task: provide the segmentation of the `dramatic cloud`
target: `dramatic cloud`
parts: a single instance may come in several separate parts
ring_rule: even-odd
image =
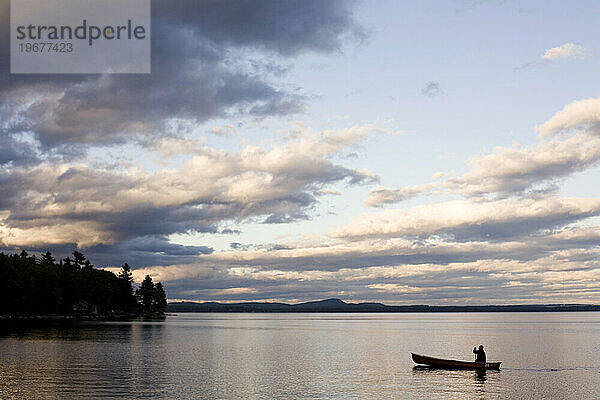
[[[269,299],[297,301],[328,297],[398,303],[433,302],[439,304],[496,302],[510,298],[513,303],[555,301],[587,302],[600,295],[597,280],[600,275],[600,228],[581,225],[600,214],[600,200],[595,198],[564,198],[553,193],[558,180],[596,165],[600,157],[600,144],[595,128],[596,120],[593,114],[575,111],[568,106],[549,121],[561,121],[550,132],[575,129],[567,135],[559,135],[530,147],[496,148],[493,153],[472,158],[469,173],[439,182],[397,190],[376,187],[364,202],[371,207],[389,204],[423,193],[445,191],[464,195],[467,199],[422,205],[402,210],[386,210],[360,215],[332,231],[328,237],[261,247],[237,242],[231,245],[234,250],[202,255],[192,264],[150,267],[138,272],[138,280],[146,273],[158,274],[177,290],[177,298],[230,301],[249,299]]]
[[[570,228],[549,233],[500,242],[430,242],[421,243],[395,239],[377,240],[370,239],[352,242],[334,241],[329,243],[298,245],[294,248],[275,250],[249,250],[215,253],[200,257],[193,264],[146,268],[134,271],[136,280],[141,280],[146,273],[166,282],[174,298],[231,301],[249,299],[266,299],[298,301],[336,296],[352,300],[374,300],[396,303],[435,302],[439,304],[470,301],[497,301],[505,296],[515,302],[539,302],[541,298],[549,301],[558,294],[572,301],[580,301],[591,295],[597,295],[599,290],[594,282],[600,274],[599,249],[591,247],[600,245],[600,231],[596,228]],[[253,288],[252,295],[237,292],[237,288]]]
[[[585,302],[585,296],[599,296],[593,280],[599,277],[600,230],[596,227],[572,227],[600,213],[600,199],[562,198],[541,189],[568,175],[595,165],[600,155],[600,138],[593,133],[594,119],[571,113],[561,126],[582,128],[573,134],[556,136],[530,148],[497,148],[493,153],[473,158],[470,172],[444,181],[397,190],[376,187],[364,203],[375,207],[439,189],[462,194],[469,199],[417,206],[404,210],[386,210],[359,216],[332,231],[330,236],[298,241],[255,245],[233,241],[230,251],[217,251],[205,246],[186,246],[169,243],[167,234],[191,231],[218,232],[220,223],[250,219],[267,223],[284,223],[309,217],[317,196],[338,193],[326,185],[342,181],[353,183],[375,181],[373,174],[335,164],[330,159],[335,155],[342,155],[373,132],[390,133],[370,125],[335,131],[315,132],[299,125],[272,146],[246,145],[238,154],[211,148],[202,143],[168,138],[155,142],[155,150],[164,155],[186,153],[191,157],[178,168],[149,173],[138,169],[115,172],[101,171],[81,165],[42,165],[36,168],[13,168],[2,177],[2,236],[5,247],[45,246],[58,249],[72,243],[85,247],[98,265],[115,265],[132,260],[145,267],[133,271],[138,282],[146,273],[166,283],[170,298],[230,301],[266,299],[296,301],[330,297],[398,303],[434,303],[497,302],[499,298],[511,298],[513,302],[552,301],[560,288],[563,300]],[[528,192],[528,197],[513,197]],[[127,254],[127,259],[114,254]]]
[[[191,1],[166,2],[159,0],[152,2],[152,75],[9,75],[7,62],[0,63],[0,116],[3,122],[2,136],[32,133],[45,149],[76,145],[125,143],[131,141],[142,143],[164,135],[171,120],[178,119],[193,124],[214,118],[235,115],[264,116],[293,114],[303,110],[306,96],[277,87],[269,81],[268,73],[257,73],[254,66],[273,56],[292,57],[306,51],[335,52],[346,42],[361,40],[363,33],[353,20],[352,11],[353,3],[345,1],[289,1],[284,5],[271,1],[239,1],[234,8],[224,1]],[[9,27],[9,0],[0,0],[0,26]],[[9,45],[7,33],[0,40],[0,59],[8,61]],[[248,66],[239,61],[248,52],[254,55],[255,61]],[[276,67],[271,61],[270,71]]]
[[[153,274],[159,271],[166,281],[182,279],[182,271],[187,271],[185,277],[193,277],[198,273],[208,269],[236,277],[251,277],[264,280],[283,280],[289,277],[308,280],[334,276],[341,270],[357,279],[369,279],[360,275],[365,268],[375,268],[390,271],[389,267],[403,266],[394,271],[394,276],[412,276],[415,271],[435,269],[439,271],[447,270],[448,264],[472,264],[482,260],[488,260],[488,270],[493,271],[493,260],[513,260],[515,269],[520,268],[524,271],[531,271],[525,264],[552,255],[556,259],[575,259],[580,262],[595,261],[596,249],[587,254],[584,249],[600,245],[600,230],[596,227],[558,229],[541,234],[520,236],[502,241],[484,241],[456,242],[439,238],[425,241],[398,239],[377,239],[369,238],[350,242],[338,239],[322,240],[318,243],[297,243],[293,245],[255,249],[250,246],[236,245],[236,251],[217,252],[199,257],[192,263],[184,265],[148,267],[143,272]],[[168,275],[171,269],[179,271],[175,276]],[[138,277],[144,278],[140,271]]]
[[[269,148],[248,145],[237,154],[193,143],[187,143],[189,149],[193,149],[193,156],[178,169],[166,169],[153,173],[138,169],[115,171],[95,168],[82,164],[42,164],[37,167],[0,169],[0,241],[7,247],[36,247],[74,243],[83,248],[101,244],[110,245],[128,241],[129,245],[139,243],[140,237],[190,232],[217,232],[218,225],[227,221],[239,221],[262,217],[265,223],[286,223],[309,218],[308,213],[316,201],[312,193],[323,189],[330,184],[343,181],[353,184],[376,181],[377,177],[367,171],[350,169],[332,162],[329,157],[357,144],[369,134],[379,130],[373,126],[355,127],[338,131],[314,132],[298,125],[289,137]]]
[[[3,139],[0,149],[0,244],[7,249],[21,248],[64,251],[75,245],[110,262],[110,252],[121,252],[142,263],[166,263],[176,256],[187,263],[189,257],[213,250],[203,246],[180,246],[169,243],[168,234],[194,232],[217,233],[221,222],[255,220],[271,224],[310,218],[318,194],[327,194],[327,185],[342,181],[352,184],[377,181],[377,177],[365,170],[355,170],[332,162],[330,157],[363,139],[372,127],[356,127],[344,131],[316,133],[303,128],[268,148],[245,143],[237,153],[206,146],[194,131],[199,124],[218,117],[257,117],[288,115],[303,111],[307,96],[297,90],[278,86],[271,77],[280,77],[290,69],[295,57],[306,52],[335,53],[346,43],[361,41],[365,35],[353,18],[354,1],[289,1],[284,4],[266,0],[238,1],[234,7],[224,1],[152,1],[152,73],[148,75],[9,75],[9,0],[0,0],[0,133]],[[116,144],[130,147],[137,157],[151,159],[158,153],[160,168],[129,167],[125,164],[104,165],[86,158],[86,151],[99,153]],[[212,129],[213,135],[230,136],[242,126],[227,124]],[[176,167],[165,167],[170,158],[180,158]]]
[[[540,57],[544,60],[551,60],[549,61],[560,59],[568,58],[576,56],[583,55],[585,51],[585,48],[579,45],[572,43],[565,43],[565,44],[555,47],[549,49]]]
[[[450,235],[456,240],[496,240],[514,236],[531,234],[543,229],[550,229],[592,216],[600,214],[600,199],[546,198],[540,199],[505,200],[489,202],[457,201],[417,206],[407,210],[388,210],[362,215],[352,220],[346,225],[334,230],[331,235],[338,238],[358,239],[367,237],[396,238],[404,237],[415,238],[427,238],[433,235]]]
[[[221,45],[247,46],[271,50],[284,55],[290,55],[309,50],[328,52],[338,50],[345,39],[352,38],[361,38],[365,33],[354,23],[351,9],[355,1],[336,0],[324,2],[319,0],[292,0],[282,4],[268,0],[245,0],[237,1],[234,8],[227,2],[219,0],[209,0],[199,3],[193,0],[178,1],[177,7],[162,1],[153,1],[152,6],[153,14],[166,21],[175,21],[196,30],[200,36]]]
[[[563,178],[584,170],[600,162],[600,137],[582,133],[565,139],[559,138],[528,148],[515,147],[511,148],[501,147],[496,148],[493,153],[472,158],[469,163],[471,170],[462,176],[451,179],[442,185],[451,190],[467,196],[480,196],[497,194],[501,198],[531,190],[541,190],[552,189],[557,179]]]

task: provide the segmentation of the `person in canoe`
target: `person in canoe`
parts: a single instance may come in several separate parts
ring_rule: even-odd
[[[480,345],[478,349],[475,347],[473,348],[473,352],[476,356],[475,362],[479,362],[484,363],[486,362],[486,354],[484,350],[484,346],[482,345]]]

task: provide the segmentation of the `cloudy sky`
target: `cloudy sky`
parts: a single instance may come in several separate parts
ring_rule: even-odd
[[[600,303],[600,59],[597,30],[600,3],[593,1],[371,1],[152,1],[152,73],[148,75],[10,75],[8,41],[8,0],[0,0],[0,247],[2,251],[52,252],[61,257],[82,250],[96,266],[110,268],[129,262],[138,281],[147,273],[164,283],[170,300],[224,301],[261,300],[293,302],[336,297],[349,301],[379,301],[392,304]]]

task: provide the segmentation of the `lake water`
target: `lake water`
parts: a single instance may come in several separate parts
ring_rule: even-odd
[[[170,316],[163,322],[95,322],[34,328],[0,328],[0,399],[85,398],[230,399],[522,399],[600,399],[600,313],[577,313],[368,314],[182,314]],[[489,361],[503,361],[499,372],[450,371],[413,368],[410,352],[472,361],[472,347],[485,344]]]

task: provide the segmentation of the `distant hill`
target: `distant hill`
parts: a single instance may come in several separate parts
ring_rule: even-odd
[[[207,302],[202,303],[190,302],[174,302],[167,305],[166,312],[261,312],[288,313],[301,312],[310,313],[319,312],[330,313],[343,312],[349,313],[356,312],[398,312],[402,313],[427,312],[554,312],[577,311],[600,311],[600,305],[574,304],[522,305],[497,305],[475,306],[432,306],[424,305],[390,306],[379,303],[348,303],[336,298],[296,304],[255,302],[229,303]]]

